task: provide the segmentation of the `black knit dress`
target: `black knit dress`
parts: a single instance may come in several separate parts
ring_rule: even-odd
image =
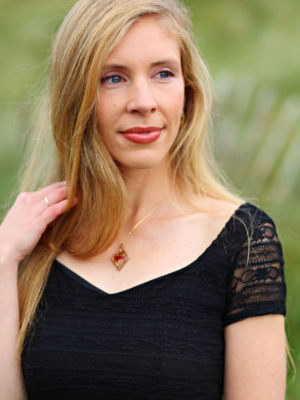
[[[29,400],[142,400],[146,399],[165,400],[220,400],[222,396],[224,369],[224,328],[228,325],[249,317],[271,314],[285,314],[286,289],[284,280],[282,251],[272,219],[262,211],[250,203],[245,203],[238,208],[218,236],[199,258],[183,268],[118,293],[109,294],[97,288],[55,260],[39,308],[40,317],[28,336],[22,356],[22,367]]]

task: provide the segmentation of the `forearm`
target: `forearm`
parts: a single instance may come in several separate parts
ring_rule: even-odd
[[[21,372],[19,358],[17,352],[17,344],[19,332],[19,321],[20,323],[19,312],[17,282],[18,263],[9,260],[2,251],[0,255],[0,355],[0,398],[7,400],[25,400],[27,397],[24,383]]]

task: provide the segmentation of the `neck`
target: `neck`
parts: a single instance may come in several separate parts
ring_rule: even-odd
[[[148,169],[128,169],[122,168],[121,170],[128,192],[130,209],[129,222],[135,222],[142,218],[162,200],[171,190],[172,179],[170,171],[164,166],[159,165]],[[163,211],[165,207],[164,202],[157,211]]]

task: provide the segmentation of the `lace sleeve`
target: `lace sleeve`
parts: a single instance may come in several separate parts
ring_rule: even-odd
[[[246,318],[255,316],[271,314],[286,314],[285,300],[286,296],[286,288],[284,278],[283,264],[284,264],[281,245],[278,239],[273,221],[269,218],[267,222],[260,223],[254,230],[250,237],[236,254],[233,260],[233,268],[227,291],[227,310],[225,320],[225,326]]]

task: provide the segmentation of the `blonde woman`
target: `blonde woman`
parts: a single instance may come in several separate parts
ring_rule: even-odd
[[[51,55],[49,89],[51,129],[55,145],[54,155],[47,147],[38,161],[38,146],[47,139],[41,136],[29,164],[20,194],[0,227],[0,397],[5,400],[88,399],[192,399],[231,400],[283,400],[285,392],[285,336],[284,332],[285,294],[282,251],[272,219],[258,208],[234,195],[223,183],[213,161],[209,146],[207,127],[210,115],[210,92],[208,74],[193,42],[188,14],[185,8],[174,0],[80,0],[66,18],[57,36]]]

